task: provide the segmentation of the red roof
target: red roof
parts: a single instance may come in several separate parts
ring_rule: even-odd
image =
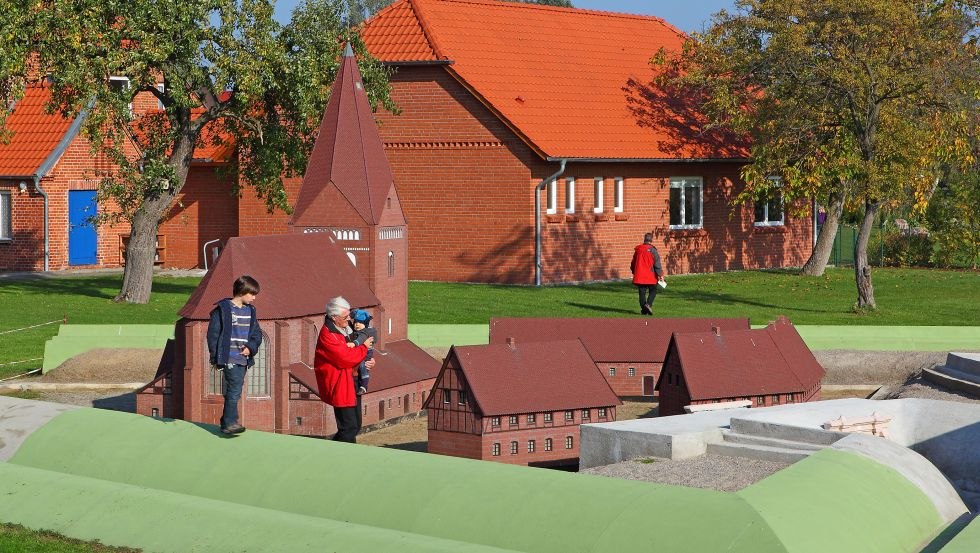
[[[568,340],[577,339],[582,341],[595,363],[613,362],[662,363],[666,356],[671,335],[676,332],[689,332],[708,331],[714,326],[727,330],[750,329],[748,318],[731,318],[711,319],[687,318],[492,318],[490,324],[490,343],[495,344],[505,343],[508,337],[513,337],[520,341]]]
[[[366,225],[380,225],[388,196],[396,197],[393,178],[353,53],[348,45],[334,82],[298,197],[290,225],[297,227],[328,227],[337,220],[337,201],[346,201],[356,212]],[[384,225],[405,225],[401,211],[391,211],[398,217],[385,219]]]
[[[28,86],[25,91],[23,98],[16,103],[14,112],[7,118],[6,128],[14,133],[8,145],[0,142],[0,176],[32,176],[36,174],[43,163],[54,151],[71,126],[72,120],[65,119],[58,114],[47,114],[43,108],[50,99],[49,88],[42,86]]]
[[[259,282],[261,290],[253,304],[260,319],[284,319],[324,314],[327,300],[336,296],[344,296],[352,305],[370,307],[381,304],[344,252],[335,243],[331,233],[310,233],[230,238],[214,266],[202,280],[178,314],[189,319],[206,320],[217,301],[231,296],[233,281],[242,275],[250,275]]]
[[[673,338],[670,355],[677,354],[691,400],[703,400],[797,392],[809,390],[819,384],[825,372],[788,319],[782,318],[762,329],[701,333],[676,333]]]
[[[650,102],[662,92],[651,84],[654,74],[650,61],[660,48],[679,50],[686,35],[659,18],[654,17],[490,0],[399,0],[369,20],[361,35],[373,56],[385,62],[448,62],[445,68],[544,157],[619,159],[744,159],[749,152],[729,138],[700,131],[700,125],[687,118],[664,117],[665,110]],[[676,97],[664,99],[676,103]]]
[[[405,384],[423,381],[429,379],[435,378],[440,371],[441,363],[409,340],[400,340],[393,342],[387,342],[384,346],[384,351],[375,351],[376,366],[371,372],[369,387],[371,392],[397,387]]]
[[[454,364],[460,368],[473,396],[475,406],[483,416],[614,406],[622,404],[597,369],[580,341],[516,342],[513,347],[503,344],[452,347],[442,370]]]

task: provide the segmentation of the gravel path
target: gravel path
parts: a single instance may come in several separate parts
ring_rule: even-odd
[[[698,457],[680,460],[660,459],[656,458],[631,460],[605,466],[582,470],[582,474],[591,474],[632,480],[636,480],[732,492],[744,488],[785,468],[789,464],[707,454]]]

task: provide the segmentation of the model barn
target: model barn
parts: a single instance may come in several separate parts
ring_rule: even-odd
[[[579,424],[614,421],[619,400],[599,374],[584,347],[578,340],[542,342],[511,342],[501,344],[453,347],[449,352],[425,405],[428,418],[428,452],[521,465],[546,466],[578,463]]]

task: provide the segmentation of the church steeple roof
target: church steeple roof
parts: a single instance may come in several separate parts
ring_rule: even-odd
[[[342,63],[335,79],[290,223],[293,227],[324,227],[333,225],[338,211],[336,191],[367,225],[379,225],[389,194],[394,194],[392,172],[388,163],[352,48],[347,44]]]

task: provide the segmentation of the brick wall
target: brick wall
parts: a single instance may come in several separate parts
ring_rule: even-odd
[[[166,267],[189,268],[204,268],[203,246],[206,242],[216,239],[226,242],[229,237],[238,236],[238,197],[232,193],[233,178],[221,172],[221,167],[213,165],[193,165],[190,170],[185,185],[177,196],[160,227],[159,233],[166,237],[166,249],[162,265]]]
[[[597,362],[596,367],[606,380],[617,396],[622,397],[653,396],[653,393],[645,393],[643,383],[645,378],[652,379],[649,389],[653,389],[660,374],[661,363],[624,363],[620,362],[612,363]],[[630,377],[630,369],[633,369],[633,375]]]

